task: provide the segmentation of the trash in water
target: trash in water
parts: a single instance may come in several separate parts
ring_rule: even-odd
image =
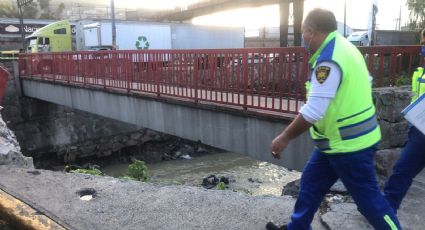
[[[185,159],[189,160],[193,158],[190,156],[191,155],[186,154],[184,155],[179,156],[179,158]]]
[[[223,177],[218,178],[214,175],[210,175],[210,176],[203,178],[202,185],[205,188],[209,189],[213,188],[220,182],[222,182],[227,185],[228,183],[229,185],[229,179],[227,177],[221,176]]]

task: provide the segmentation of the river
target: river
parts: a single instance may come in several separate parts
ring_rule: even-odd
[[[208,177],[210,175],[214,175],[219,178],[223,176],[228,177],[230,181],[226,189],[232,190],[238,192],[242,192],[254,195],[273,195],[280,196],[284,185],[300,177],[300,173],[296,171],[290,171],[283,167],[275,165],[270,163],[258,161],[246,156],[229,152],[220,152],[216,153],[210,153],[204,154],[188,159],[180,159],[168,161],[163,161],[151,164],[147,164],[149,171],[150,183],[169,185],[177,185],[200,186],[204,177]],[[102,166],[101,170],[107,175],[117,177],[124,175],[126,172],[128,164],[112,162]]]

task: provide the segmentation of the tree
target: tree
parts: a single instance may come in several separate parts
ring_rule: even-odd
[[[412,29],[418,29],[425,28],[425,0],[407,0],[406,3],[407,7],[410,12],[410,18],[409,27]]]
[[[53,6],[51,4],[51,0],[38,0],[38,1],[40,13],[39,19],[61,19],[62,14],[65,8],[65,4],[64,3],[60,3],[55,10],[52,10]]]
[[[0,17],[7,18],[19,18],[19,14],[18,9],[16,3],[12,5],[9,1],[9,3],[0,3]],[[24,18],[37,18],[38,12],[38,7],[37,3],[34,2],[24,7],[23,8],[23,14]]]
[[[51,0],[36,0],[26,6],[22,7],[23,13],[23,18],[29,18],[38,19],[36,18],[45,19],[60,19],[65,8],[65,3],[60,3],[55,10],[52,10],[52,7],[50,3]],[[15,3],[13,5],[11,2],[7,3],[0,3],[0,17],[7,18],[19,18],[19,14],[17,6],[15,1],[11,1]]]
[[[38,0],[39,4],[39,6],[42,12],[41,11],[40,18],[43,19],[49,19],[50,17],[50,0]]]
[[[15,6],[7,3],[0,3],[0,17],[5,18],[17,18],[18,16],[18,11]]]

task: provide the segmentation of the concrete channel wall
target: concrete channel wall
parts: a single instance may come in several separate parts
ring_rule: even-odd
[[[22,79],[22,90],[24,95],[30,97],[88,112],[113,119],[162,132],[195,141],[199,140],[206,144],[226,150],[248,155],[259,160],[266,161],[294,169],[301,170],[306,161],[313,146],[307,132],[297,139],[287,148],[280,161],[273,159],[268,151],[271,140],[289,124],[290,120],[279,118],[262,117],[257,115],[248,114],[235,110],[218,108],[214,106],[194,105],[187,103],[172,102],[165,100],[159,100],[146,96],[130,95],[126,93],[83,87],[76,87],[34,80]]]

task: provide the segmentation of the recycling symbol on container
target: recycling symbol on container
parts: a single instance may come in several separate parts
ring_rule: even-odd
[[[149,49],[150,43],[148,41],[146,36],[139,36],[135,44],[136,48],[139,50],[145,50]]]

